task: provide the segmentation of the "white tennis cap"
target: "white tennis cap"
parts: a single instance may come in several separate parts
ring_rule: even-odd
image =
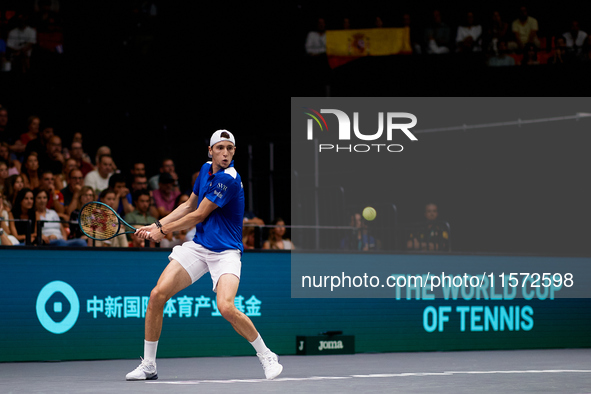
[[[210,147],[212,147],[216,144],[222,141],[229,141],[233,143],[235,146],[235,139],[232,133],[226,130],[218,130],[212,134],[210,141]],[[228,136],[227,138],[224,134],[224,136],[221,135],[225,132]],[[209,159],[210,157],[211,159],[212,155],[208,153]]]

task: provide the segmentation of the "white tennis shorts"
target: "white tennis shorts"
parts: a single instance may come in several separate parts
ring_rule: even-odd
[[[239,250],[228,250],[221,252],[214,252],[207,249],[193,241],[189,241],[179,245],[175,246],[169,256],[169,261],[175,260],[180,263],[189,274],[193,283],[202,277],[206,272],[210,272],[213,284],[213,291],[216,292],[217,282],[222,275],[227,273],[232,274],[240,279],[241,267],[241,263],[240,259],[241,255]]]

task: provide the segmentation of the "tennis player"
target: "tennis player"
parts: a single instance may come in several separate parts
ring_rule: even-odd
[[[156,358],[157,347],[162,327],[164,306],[171,297],[196,281],[209,271],[213,282],[213,289],[217,294],[217,305],[219,311],[238,333],[250,342],[256,351],[267,379],[273,379],[281,373],[283,368],[277,357],[266,345],[250,319],[236,308],[234,302],[239,284],[241,268],[242,240],[242,228],[244,209],[244,194],[240,176],[235,169],[233,159],[236,150],[234,136],[228,130],[218,130],[212,135],[208,149],[211,161],[204,164],[196,181],[190,198],[167,216],[151,225],[139,228],[135,233],[138,237],[159,242],[169,233],[197,226],[194,240],[175,247],[169,257],[170,262],[164,270],[150,296],[145,318],[145,330],[144,357],[140,365],[126,376],[126,380],[150,380],[157,379]]]

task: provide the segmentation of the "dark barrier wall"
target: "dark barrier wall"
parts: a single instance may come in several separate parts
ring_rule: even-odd
[[[237,306],[250,316],[268,345],[278,354],[295,354],[297,335],[316,335],[321,331],[342,330],[345,335],[355,335],[356,352],[430,351],[441,350],[591,347],[588,328],[591,324],[591,299],[440,300],[352,299],[290,299],[290,253],[245,253]],[[168,261],[166,251],[32,250],[0,249],[0,361],[54,360],[136,358],[143,354],[143,316],[150,291]],[[159,347],[159,357],[253,355],[253,349],[217,312],[210,276],[206,275],[197,283],[173,297],[165,309],[164,328]],[[360,264],[368,256],[359,254]],[[436,260],[442,256],[432,255],[431,259]],[[473,316],[482,319],[472,323]],[[462,315],[465,319],[462,331]]]

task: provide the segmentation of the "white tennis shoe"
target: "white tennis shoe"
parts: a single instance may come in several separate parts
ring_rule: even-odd
[[[126,380],[130,381],[131,380],[154,380],[158,379],[155,361],[151,361],[145,360],[141,358],[142,362],[136,369],[126,375]]]
[[[274,353],[269,350],[263,354],[257,353],[257,355],[262,366],[265,374],[266,379],[273,379],[282,373],[283,367],[278,361],[278,356]]]

